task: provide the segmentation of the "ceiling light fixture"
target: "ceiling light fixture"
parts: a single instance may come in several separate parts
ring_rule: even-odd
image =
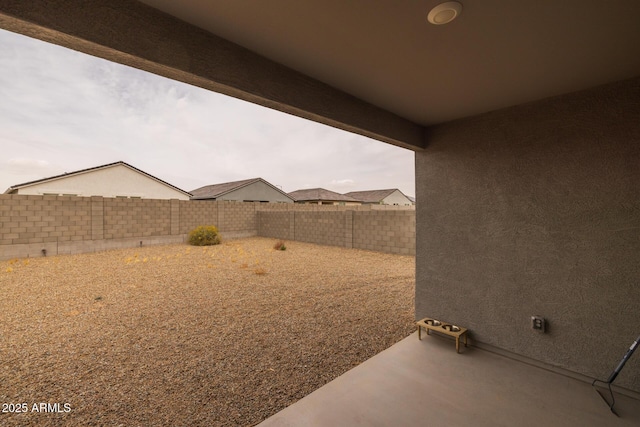
[[[462,4],[456,1],[450,1],[438,5],[433,8],[429,13],[427,18],[430,23],[436,25],[441,25],[446,24],[452,21],[458,17],[462,11]]]

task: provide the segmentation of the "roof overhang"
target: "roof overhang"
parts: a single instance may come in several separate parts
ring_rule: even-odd
[[[45,2],[0,1],[0,27],[245,100],[417,151],[426,147],[428,126],[640,75],[640,3],[636,0],[614,0],[606,2],[585,2],[581,0],[507,2],[500,0],[464,1],[461,15],[449,25],[429,25],[426,14],[440,1],[402,2],[371,1],[362,3],[316,0],[300,2],[281,0],[249,3],[230,0],[142,0],[111,0],[107,1],[53,0]]]

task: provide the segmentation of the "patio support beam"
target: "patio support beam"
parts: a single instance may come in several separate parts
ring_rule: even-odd
[[[40,2],[12,0],[0,0],[0,28],[19,33],[210,90],[409,149],[420,150],[425,147],[423,127],[252,52],[244,48],[134,0],[51,0]]]

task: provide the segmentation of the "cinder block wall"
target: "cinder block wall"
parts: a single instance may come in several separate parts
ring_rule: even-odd
[[[179,229],[181,234],[187,234],[196,227],[202,225],[214,225],[220,229],[220,225],[218,219],[218,204],[216,201],[204,200],[195,200],[193,201],[179,201],[179,212],[180,216],[179,221]]]
[[[344,218],[344,212],[335,211],[327,212],[312,211],[308,212],[296,212],[294,225],[295,235],[295,240],[300,241],[324,245],[339,246],[344,246],[345,225]]]
[[[289,209],[278,211],[262,210],[258,212],[258,236],[301,241],[319,244],[354,248],[398,254],[415,255],[415,235],[416,221],[415,210],[366,210],[362,211],[340,208],[322,212],[317,209],[309,209],[308,205],[301,205],[301,210],[296,211]]]
[[[229,237],[257,235],[257,224],[256,213],[260,205],[259,202],[218,201],[218,226],[222,233],[223,237]]]
[[[11,245],[47,242],[83,240],[91,238],[92,231],[91,224],[91,199],[87,198],[44,196],[34,196],[0,195],[0,245]]]
[[[353,247],[361,249],[407,255],[415,255],[415,238],[416,220],[415,211],[372,210],[368,212],[353,212]]]
[[[171,235],[171,200],[163,200],[131,199],[117,198],[102,198],[104,210],[103,220],[104,226],[104,239],[119,239],[143,237]]]
[[[366,206],[332,206],[248,203],[228,201],[193,201],[81,197],[0,195],[0,259],[42,256],[43,248],[48,255],[79,253],[134,246],[183,242],[188,232],[199,225],[216,225],[224,238],[246,237],[256,235],[328,245],[359,248],[401,254],[415,254],[415,211],[392,209],[379,210]]]
[[[258,225],[258,235],[264,237],[268,237],[289,240],[295,240],[292,226],[295,222],[293,217],[296,213],[287,211],[261,211],[257,213]]]
[[[192,201],[85,197],[32,196],[28,195],[0,195],[0,259],[43,256],[43,248],[48,255],[79,253],[142,245],[176,243],[184,241],[187,233],[198,225],[216,225],[224,238],[257,235],[257,224],[256,213],[260,204],[238,202]]]

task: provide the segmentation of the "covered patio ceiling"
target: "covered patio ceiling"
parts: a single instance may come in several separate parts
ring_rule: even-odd
[[[166,0],[117,0],[105,1],[53,0],[45,2],[0,1],[0,28],[8,29],[256,103],[417,151],[428,145],[428,126],[640,75],[640,2],[633,0],[586,2],[580,0],[507,2],[496,0],[477,2],[462,1],[462,14],[447,26],[427,23],[427,13],[440,1],[310,1],[278,0],[271,1],[195,0],[174,1]]]
[[[640,75],[640,3],[632,0],[596,1],[506,1],[502,0],[460,1],[463,6],[461,16],[447,25],[433,25],[427,22],[428,12],[443,0],[404,1],[278,0],[271,1],[197,0],[141,0],[142,2],[390,112],[423,126],[435,124]]]

